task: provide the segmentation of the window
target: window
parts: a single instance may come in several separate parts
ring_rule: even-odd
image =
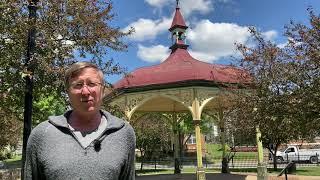
[[[196,137],[194,135],[190,135],[192,136],[188,139],[187,144],[196,144]]]

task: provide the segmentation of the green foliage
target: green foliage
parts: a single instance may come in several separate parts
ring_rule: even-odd
[[[18,121],[16,117],[9,114],[1,113],[0,112],[0,114],[2,118],[0,122],[0,135],[1,133],[0,140],[0,150],[2,158],[8,158],[8,154],[10,157],[12,150],[16,148],[19,140],[21,138],[22,130],[22,125],[21,121]]]
[[[58,97],[57,95],[51,94],[51,95],[44,96],[46,95],[42,95],[38,98],[38,101],[35,101],[33,104],[34,108],[33,109],[34,113],[33,122],[34,125],[38,124],[43,121],[48,119],[48,116],[55,115],[59,115],[64,113],[66,109],[66,103],[64,98],[62,97]]]
[[[312,139],[319,134],[320,106],[319,102],[320,60],[320,18],[313,13],[312,8],[309,11],[310,22],[310,26],[299,24],[292,22],[286,27],[286,35],[289,40],[288,44],[283,48],[278,47],[274,42],[266,41],[258,31],[254,28],[250,28],[253,39],[256,43],[255,47],[250,47],[239,44],[237,46],[243,57],[240,61],[240,65],[250,73],[252,78],[252,88],[249,93],[239,93],[235,109],[233,112],[233,126],[238,127],[238,131],[249,132],[254,132],[255,126],[259,126],[262,133],[262,141],[265,147],[270,149],[270,145],[273,145],[275,152],[280,144],[299,139]],[[276,164],[274,161],[274,168],[277,169]]]
[[[4,148],[0,149],[0,160],[10,159],[14,157],[15,153],[14,155],[15,148],[13,146],[9,145],[5,146]]]
[[[5,0],[0,2],[0,9],[1,13],[0,22],[0,34],[1,38],[0,43],[0,92],[1,100],[0,109],[8,114],[16,114],[18,119],[22,120],[24,101],[25,81],[22,77],[27,74],[25,65],[28,30],[33,26],[36,30],[36,35],[35,39],[36,45],[34,53],[28,65],[32,71],[30,75],[33,77],[34,85],[33,95],[35,102],[35,110],[32,114],[36,117],[35,124],[48,118],[43,116],[61,112],[61,105],[65,105],[63,78],[66,67],[77,60],[75,58],[79,56],[100,66],[106,75],[124,72],[122,68],[112,60],[105,60],[104,56],[109,50],[120,51],[126,50],[127,45],[122,42],[122,38],[129,34],[133,31],[123,32],[117,27],[111,27],[110,22],[114,20],[115,15],[112,9],[113,6],[111,1],[99,1],[51,0],[37,1],[37,17],[35,23],[29,19],[27,1],[19,0]],[[49,105],[54,110],[49,110]],[[50,99],[53,95],[55,100]]]
[[[141,151],[143,160],[144,159],[150,159],[154,157],[158,157],[166,153],[170,150],[170,128],[168,124],[163,121],[165,121],[163,117],[158,113],[150,113],[140,118],[132,124],[136,134],[136,147]]]
[[[195,130],[194,121],[191,114],[189,113],[180,113],[179,116],[180,119],[178,124],[177,127],[179,131],[183,137],[188,137],[195,134]],[[209,126],[213,123],[214,119],[212,117],[205,115],[203,115],[201,120],[200,123],[201,132],[202,134],[206,134],[211,131],[211,126]],[[187,138],[184,143],[181,144],[185,144],[187,140]]]
[[[219,159],[220,162],[222,158],[222,148],[221,144],[206,144],[206,148],[208,153],[208,156],[212,159]]]

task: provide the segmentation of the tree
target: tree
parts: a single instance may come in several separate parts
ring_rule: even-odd
[[[232,155],[231,154],[227,154],[227,135],[228,131],[232,133],[233,128],[231,127],[229,122],[230,120],[230,114],[232,113],[234,105],[234,94],[233,89],[226,88],[220,93],[219,93],[215,99],[215,105],[211,107],[210,112],[207,112],[216,122],[219,128],[220,132],[220,140],[222,147],[222,167],[221,172],[224,173],[230,173],[228,164],[231,159]]]
[[[268,149],[272,143],[275,151],[269,151],[273,153],[274,161],[274,168],[277,169],[276,162],[276,157],[275,153],[281,143],[285,143],[293,139],[297,139],[296,132],[300,130],[296,125],[296,119],[292,119],[289,114],[290,104],[290,100],[289,96],[292,92],[292,88],[290,85],[290,74],[292,70],[288,65],[284,52],[275,44],[269,41],[265,41],[262,37],[260,33],[253,28],[250,28],[251,32],[254,39],[257,43],[255,47],[251,48],[243,45],[238,45],[238,48],[243,55],[243,59],[241,59],[241,66],[250,72],[252,79],[253,88],[250,92],[250,94],[243,93],[238,102],[238,106],[239,108],[235,117],[242,122],[246,120],[247,124],[241,124],[248,127],[242,129],[249,129],[253,130],[255,126],[259,127],[262,133],[262,141]]]
[[[156,113],[149,113],[135,121],[132,125],[135,130],[136,136],[136,147],[140,150],[141,154],[141,164],[140,168],[142,171],[144,160],[149,159],[150,161],[153,157],[155,159],[165,152],[170,151],[170,128],[168,124],[164,122],[165,118],[160,115],[162,114]]]
[[[33,121],[33,125],[36,125],[43,121],[48,119],[48,117],[52,115],[56,115],[63,114],[66,110],[67,105],[66,105],[64,97],[59,96],[56,94],[41,94],[40,98],[39,96],[39,101],[35,102],[34,105],[33,111],[34,111]]]
[[[2,118],[0,122],[0,135],[1,133],[0,140],[0,152],[7,146],[14,147],[15,150],[17,147],[18,141],[20,140],[20,136],[22,129],[22,125],[21,121],[18,121],[16,117],[14,115],[10,115],[2,113],[0,113],[0,114]],[[0,155],[0,160],[8,158],[6,155],[8,154],[3,154],[4,156]]]
[[[289,42],[285,48],[281,48],[271,41],[266,41],[256,29],[250,28],[253,39],[256,43],[255,47],[250,47],[237,43],[237,47],[242,55],[239,65],[250,73],[252,78],[252,88],[247,92],[240,94],[237,103],[237,108],[234,115],[236,121],[232,122],[240,126],[245,130],[250,129],[254,132],[255,126],[259,126],[262,133],[262,140],[265,146],[273,154],[274,164],[274,169],[277,170],[276,161],[276,152],[280,144],[286,143],[295,139],[311,139],[319,133],[319,126],[317,122],[319,119],[319,93],[317,89],[319,85],[319,18],[310,11],[310,17],[311,27],[300,24],[291,23],[287,28],[286,32]]]
[[[77,57],[86,58],[100,66],[107,75],[111,73],[120,73],[122,69],[111,60],[104,60],[104,56],[110,50],[123,51],[128,47],[120,39],[132,32],[122,32],[118,27],[112,27],[109,23],[113,20],[115,15],[112,11],[112,2],[92,0],[87,1],[61,0],[57,1],[49,0],[44,1],[39,1],[38,6],[36,26],[36,51],[30,63],[34,69],[33,78],[35,83],[34,92],[35,102],[38,102],[42,94],[50,94],[55,91],[59,95],[64,92],[63,81],[64,72],[67,66],[75,61]],[[6,0],[0,2],[0,8],[3,13],[0,19],[0,37],[1,35],[0,48],[1,57],[0,66],[1,94],[6,94],[6,98],[2,100],[1,107],[5,111],[21,113],[22,101],[24,93],[24,81],[22,76],[27,73],[24,68],[23,64],[25,56],[27,42],[28,16],[27,5],[25,1],[20,1]]]
[[[187,142],[190,138],[191,136],[195,134],[195,130],[194,121],[192,116],[191,113],[187,112],[189,113],[180,113],[179,116],[179,121],[178,126],[177,126],[180,137],[180,145],[181,143],[180,151],[183,152]],[[201,133],[203,134],[207,134],[211,130],[210,126],[213,122],[214,121],[212,117],[204,114],[201,119],[200,123]]]
[[[296,70],[292,77],[292,83],[296,88],[292,95],[293,106],[292,110],[296,118],[305,119],[300,124],[301,129],[305,129],[300,136],[311,140],[315,134],[319,133],[319,128],[318,123],[320,119],[320,94],[319,90],[320,86],[320,17],[315,15],[312,8],[308,8],[310,25],[297,24],[293,20],[286,27],[285,35],[289,38],[289,42],[286,48],[286,52],[293,61],[292,63]]]
[[[114,19],[115,15],[112,9],[112,2],[108,0],[106,1],[90,0],[86,1],[70,0],[46,0],[38,2],[37,11],[37,17],[35,26],[36,30],[36,45],[35,52],[29,63],[33,72],[27,71],[25,64],[27,40],[27,31],[30,27],[28,13],[27,1],[19,0],[2,0],[0,4],[1,17],[0,18],[0,84],[0,94],[1,98],[0,111],[9,116],[15,116],[18,120],[22,120],[25,82],[23,76],[32,76],[34,81],[33,98],[34,108],[33,117],[36,118],[33,122],[47,120],[42,115],[51,115],[60,111],[42,113],[48,110],[48,108],[40,108],[42,103],[46,102],[46,107],[50,107],[50,109],[59,109],[61,105],[65,105],[67,100],[64,91],[65,89],[63,81],[64,73],[67,66],[76,61],[80,57],[90,61],[99,65],[106,75],[114,73],[122,73],[124,69],[122,68],[111,59],[105,61],[104,56],[111,50],[118,51],[122,51],[126,50],[127,46],[121,39],[129,34],[133,31],[122,32],[119,27],[113,27],[110,23]]]

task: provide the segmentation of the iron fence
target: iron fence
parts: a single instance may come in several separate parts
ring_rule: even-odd
[[[257,169],[258,159],[256,152],[245,152],[247,153],[241,152],[243,153],[236,153],[228,156],[228,167],[231,172],[235,171],[236,172],[253,172]],[[303,167],[315,167],[320,166],[320,162],[317,158],[317,161],[311,160],[310,162],[310,156],[308,159],[307,155],[301,155],[298,157],[291,157],[285,158],[281,161],[277,160],[276,162],[278,169],[282,169],[290,162],[295,162],[297,169]],[[174,168],[174,158],[152,158],[154,159],[145,160],[143,163],[143,167],[146,169],[170,169]],[[221,155],[216,157],[203,157],[202,161],[204,168],[213,169],[220,171],[222,167],[222,159]],[[197,168],[197,161],[196,157],[181,157],[180,162],[181,168]],[[264,162],[269,170],[274,168],[273,159],[269,155],[264,155]],[[137,160],[136,167],[138,170],[141,166],[141,162]]]

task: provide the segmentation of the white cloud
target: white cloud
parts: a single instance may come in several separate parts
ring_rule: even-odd
[[[198,20],[193,26],[193,28],[187,30],[187,44],[191,45],[189,49],[190,54],[197,59],[211,63],[222,58],[232,56],[236,56],[238,53],[235,46],[235,43],[239,43],[249,45],[250,35],[247,26],[243,26],[233,23],[214,23],[209,20]],[[170,27],[172,21],[172,17],[164,17],[161,19],[154,20],[150,19],[142,18],[128,25],[124,30],[128,30],[130,27],[134,27],[135,31],[129,38],[134,41],[142,42],[148,40],[155,40],[160,33],[170,33],[166,30]],[[206,14],[212,12],[214,8],[215,1],[211,0],[184,0],[180,2],[180,9],[184,18],[191,20],[188,17],[194,13]],[[170,50],[166,47],[162,45],[158,45],[147,47],[140,44],[139,43],[138,48],[137,56],[144,61],[151,62],[159,62],[165,60],[169,54]],[[145,0],[149,5],[157,9],[161,9],[169,5],[174,7],[176,0]],[[276,38],[277,32],[273,30],[261,33],[267,40],[272,40]],[[227,3],[232,2],[232,0],[217,0],[218,3]]]
[[[187,30],[187,44],[191,45],[189,49],[190,54],[195,58],[202,61],[211,63],[222,58],[232,56],[236,56],[239,54],[235,47],[235,43],[238,43],[250,45],[250,34],[247,26],[242,26],[232,23],[213,23],[209,20],[202,20],[191,29]],[[165,60],[168,56],[170,51],[167,46],[159,45],[148,47],[138,44],[138,51],[137,56],[141,59],[148,62],[159,62]],[[271,31],[261,33],[267,38],[273,38],[277,35],[276,31],[271,30]]]
[[[225,3],[229,3],[233,1],[231,0],[216,0],[219,2]]]
[[[217,57],[212,54],[204,52],[198,51],[189,50],[191,56],[198,60],[202,60],[200,61],[211,63],[217,60]]]
[[[277,44],[277,47],[282,48],[284,48],[287,44],[288,46],[288,42],[284,42],[284,43]]]
[[[170,0],[145,0],[145,2],[147,2],[150,6],[158,8],[162,8],[164,6],[169,4]]]
[[[138,48],[137,56],[144,61],[149,62],[156,62],[163,61],[168,57],[170,52],[169,53],[169,48],[162,45],[157,45],[149,47],[146,47],[140,44],[139,43]]]
[[[151,40],[155,39],[157,35],[166,31],[170,27],[172,19],[164,18],[158,20],[144,19],[142,18],[137,21],[130,24],[125,28],[124,27],[124,31],[128,31],[131,27],[134,27],[135,31],[129,38],[135,41],[140,41]]]
[[[202,20],[192,29],[189,30],[187,34],[187,39],[190,43],[194,56],[204,61],[211,62],[220,58],[236,54],[235,43],[246,43],[250,35],[247,26],[240,26],[236,24],[228,23],[213,23],[208,20]]]
[[[275,39],[277,35],[277,32],[275,30],[272,30],[264,32],[263,31],[262,35],[264,39],[269,40],[271,41]]]
[[[162,19],[153,20],[151,19],[141,18],[134,22],[133,22],[123,29],[123,31],[127,31],[132,27],[134,27],[135,31],[129,38],[132,40],[137,41],[153,40],[154,39],[160,34],[169,31],[167,31],[170,26],[172,22],[172,17],[162,17]],[[209,0],[184,0],[184,1],[180,3],[182,14],[185,19],[191,14],[196,11],[203,14],[207,13],[213,10],[213,3]],[[157,8],[161,8],[167,5],[175,3],[175,0],[145,0],[149,5],[154,7]]]
[[[214,10],[212,0],[182,0],[179,5],[181,9],[180,10],[182,11],[182,15],[186,18],[194,12],[198,12],[202,14],[205,14]],[[149,4],[149,5],[158,9],[161,9],[166,6],[170,6],[175,7],[173,6],[176,2],[176,0],[145,0],[145,2]]]
[[[206,14],[214,10],[213,4],[211,0],[184,0],[184,1],[180,3],[180,7],[182,12],[182,15],[186,18],[187,18],[194,12],[198,12],[202,14]]]

